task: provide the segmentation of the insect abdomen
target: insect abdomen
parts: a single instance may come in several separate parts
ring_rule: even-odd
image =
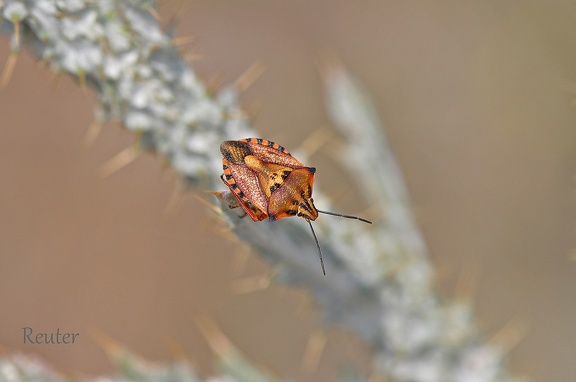
[[[244,158],[249,155],[252,155],[253,153],[248,143],[237,141],[223,141],[220,146],[220,150],[223,156],[226,160],[232,164],[244,164]]]

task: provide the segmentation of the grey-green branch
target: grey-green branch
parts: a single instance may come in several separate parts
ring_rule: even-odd
[[[271,263],[274,281],[306,287],[322,312],[323,324],[337,326],[353,333],[372,349],[374,372],[395,381],[434,382],[456,382],[518,381],[507,371],[505,350],[487,341],[477,329],[472,307],[468,301],[449,302],[438,295],[433,284],[433,273],[423,240],[411,214],[406,187],[385,136],[384,129],[365,92],[344,69],[332,68],[325,77],[327,107],[334,124],[347,138],[342,150],[345,165],[377,218],[374,226],[335,217],[315,221],[328,275],[323,276],[318,262],[317,249],[306,222],[301,219],[289,219],[281,224],[270,222],[253,223],[222,203],[221,214],[237,235]],[[211,94],[180,54],[169,35],[162,30],[151,11],[155,5],[152,1],[84,0],[0,0],[0,25],[15,52],[28,46],[52,71],[72,76],[93,89],[98,99],[95,116],[98,124],[114,119],[137,136],[139,149],[158,153],[189,188],[222,190],[224,186],[219,178],[222,171],[219,143],[225,140],[259,136],[242,113],[236,89],[231,85]],[[0,357],[0,380],[30,381],[45,369],[44,380],[69,380],[17,355]],[[174,364],[165,368],[139,368],[140,379],[161,380],[159,374],[183,381],[200,380],[189,365]],[[222,368],[221,380],[274,380],[241,362],[242,367]],[[320,207],[327,208],[330,201],[316,189],[314,198]]]

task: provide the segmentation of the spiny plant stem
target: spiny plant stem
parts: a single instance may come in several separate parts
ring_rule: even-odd
[[[316,246],[308,231],[299,219],[286,219],[282,224],[266,222],[256,224],[248,219],[242,219],[224,203],[221,216],[231,225],[238,236],[250,244],[274,265],[276,282],[303,285],[315,297],[325,323],[337,325],[354,333],[372,347],[374,369],[396,381],[426,382],[513,381],[505,366],[505,353],[487,342],[476,330],[471,306],[467,303],[451,304],[442,301],[433,288],[431,269],[422,240],[409,211],[407,192],[383,133],[383,128],[365,95],[344,70],[333,70],[326,80],[329,107],[337,125],[351,137],[345,149],[347,162],[370,202],[378,206],[384,219],[370,227],[343,219],[323,219],[316,222],[328,274],[325,278],[317,267]],[[96,114],[99,123],[112,119],[120,120],[124,126],[138,136],[140,149],[156,152],[166,160],[187,186],[221,190],[221,160],[218,148],[221,141],[260,136],[243,117],[235,87],[223,87],[213,97],[181,56],[170,37],[163,32],[151,11],[154,3],[144,0],[120,1],[64,0],[57,2],[46,0],[0,0],[1,29],[11,34],[15,52],[22,45],[30,46],[53,71],[76,77],[96,92],[98,103]],[[318,205],[326,206],[330,203],[317,191],[315,197]],[[371,163],[370,172],[365,173],[366,163]]]

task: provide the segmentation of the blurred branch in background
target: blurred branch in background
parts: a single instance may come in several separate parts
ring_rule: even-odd
[[[326,325],[335,324],[354,333],[372,347],[374,375],[383,375],[397,381],[515,381],[506,368],[506,345],[486,341],[476,329],[472,308],[468,301],[446,302],[436,294],[425,246],[411,215],[405,185],[383,133],[383,128],[365,93],[343,68],[332,65],[325,75],[329,114],[346,139],[341,149],[344,162],[380,220],[372,227],[343,219],[324,217],[316,222],[326,264],[327,276],[323,276],[317,261],[315,244],[305,223],[299,219],[289,219],[280,223],[263,222],[256,224],[223,205],[219,213],[241,239],[249,243],[274,266],[274,281],[305,286],[315,298]],[[8,81],[22,45],[29,45],[53,72],[69,74],[77,79],[80,86],[93,88],[98,99],[95,126],[116,118],[138,137],[136,152],[155,152],[173,168],[188,188],[222,189],[219,144],[225,140],[259,136],[250,125],[238,102],[238,87],[228,86],[211,95],[180,55],[173,40],[159,28],[153,2],[145,1],[64,1],[30,0],[0,2],[2,30],[10,34],[13,54],[6,62],[1,81]],[[8,356],[0,361],[0,376],[18,375],[21,380],[30,380],[37,368],[35,363]],[[222,371],[229,380],[267,380],[271,377],[241,361],[233,373]],[[177,366],[175,380],[197,380],[189,366]],[[329,200],[316,190],[315,197],[317,205],[329,210]],[[151,381],[156,369],[143,367],[139,379],[149,372]]]

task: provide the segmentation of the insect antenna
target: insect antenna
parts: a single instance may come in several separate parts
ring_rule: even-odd
[[[321,251],[318,240],[317,238],[310,219],[306,219],[311,229],[316,245],[317,245],[318,253],[320,259],[322,270],[324,275],[326,275],[324,264]]]
[[[372,224],[372,222],[368,220],[358,217],[354,216],[341,214],[327,211],[317,210],[320,213],[336,216],[345,218],[358,220],[369,224]]]

